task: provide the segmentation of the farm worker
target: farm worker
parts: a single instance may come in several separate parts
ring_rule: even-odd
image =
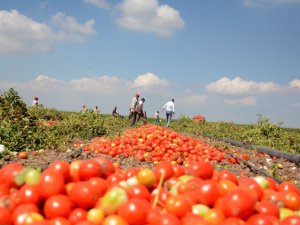
[[[112,112],[112,116],[117,117],[119,117],[119,113],[117,111],[117,107],[114,107],[113,111]]]
[[[93,110],[95,114],[98,114],[96,115],[100,114],[100,109],[99,111],[98,106],[95,106],[94,110]]]
[[[134,124],[136,120],[136,114],[137,116],[135,109],[139,102],[138,100],[140,95],[139,93],[136,93],[131,102],[129,115],[129,119],[131,119],[131,125],[135,125]]]
[[[143,109],[144,104],[145,100],[145,98],[143,98],[138,102],[140,103],[136,106],[135,110],[136,114],[136,119],[134,123],[138,121],[140,118],[145,116]]]
[[[154,116],[155,120],[155,124],[157,125],[160,124],[159,111],[155,112]]]
[[[86,106],[87,105],[83,105],[83,106],[80,112],[83,114],[87,112],[88,110]]]
[[[34,97],[32,104],[32,106],[38,106],[38,100],[39,98],[38,97]]]
[[[169,127],[172,119],[172,115],[173,117],[175,113],[175,108],[174,99],[171,99],[171,101],[169,101],[164,105],[162,110],[161,111],[162,113],[165,109],[166,113],[167,122],[166,127]]]

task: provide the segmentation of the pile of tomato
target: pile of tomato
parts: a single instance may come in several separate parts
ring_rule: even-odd
[[[150,124],[128,130],[122,135],[113,140],[103,137],[96,138],[83,148],[85,151],[89,151],[97,153],[101,153],[116,157],[123,154],[125,157],[132,156],[142,161],[145,160],[152,162],[158,162],[162,160],[172,161],[178,164],[184,164],[198,161],[204,159],[210,161],[221,161],[226,159],[226,153],[221,149],[212,147],[200,140],[197,140],[166,128],[158,125]]]
[[[132,168],[123,170],[118,163],[113,163],[107,158],[103,156],[94,158],[69,162],[61,160],[55,161],[42,171],[32,168],[25,167],[19,163],[7,164],[0,169],[0,225],[7,225],[300,225],[300,192],[296,185],[290,181],[285,181],[280,184],[269,178],[260,176],[251,178],[247,177],[238,177],[228,170],[216,171],[210,161],[200,160],[184,166],[167,161],[161,161],[152,168]]]

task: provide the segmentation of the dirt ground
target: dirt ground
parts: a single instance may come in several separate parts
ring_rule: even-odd
[[[279,182],[286,180],[293,180],[300,189],[300,166],[285,159],[271,157],[267,155],[260,155],[256,150],[243,148],[230,145],[230,144],[202,137],[196,137],[213,146],[219,145],[220,146],[224,145],[229,146],[229,149],[235,149],[237,153],[232,153],[231,156],[237,159],[236,165],[226,161],[218,162],[213,162],[216,169],[227,169],[233,172],[238,176],[245,175],[249,177],[253,177],[259,175],[274,177]],[[29,152],[28,159],[21,159],[16,156],[6,156],[0,160],[0,167],[6,164],[19,161],[25,166],[45,169],[52,161],[60,159],[70,162],[76,160],[92,158],[99,155],[89,152],[85,152],[80,148],[76,148],[72,147],[74,143],[64,152],[53,150],[47,150],[40,152]],[[132,167],[144,167],[151,168],[154,166],[151,162],[140,161],[132,157],[126,158],[121,156],[117,158],[113,158],[106,155],[101,155],[111,159],[111,161],[119,163],[122,169],[126,170]],[[251,157],[247,160],[244,160],[238,157],[238,153],[246,153]]]

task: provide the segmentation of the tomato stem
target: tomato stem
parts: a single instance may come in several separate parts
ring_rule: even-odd
[[[157,193],[156,193],[152,207],[153,208],[155,208],[158,202],[159,194],[160,194],[160,190],[163,184],[164,176],[165,178],[165,173],[162,173],[161,177],[160,178],[159,183],[157,187]]]

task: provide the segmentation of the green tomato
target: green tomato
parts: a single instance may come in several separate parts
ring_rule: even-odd
[[[203,217],[205,216],[210,209],[207,205],[203,204],[196,204],[192,206],[192,210],[193,214]]]
[[[253,178],[263,189],[267,189],[269,186],[269,181],[263,176],[257,176]]]
[[[101,201],[100,208],[104,211],[106,215],[108,215],[116,213],[120,205],[121,205],[128,200],[128,196],[126,192],[123,188],[119,187],[115,187],[110,190],[102,197],[100,201]]]
[[[31,168],[25,173],[24,178],[24,182],[27,184],[38,184],[41,176],[41,174],[38,170]]]

